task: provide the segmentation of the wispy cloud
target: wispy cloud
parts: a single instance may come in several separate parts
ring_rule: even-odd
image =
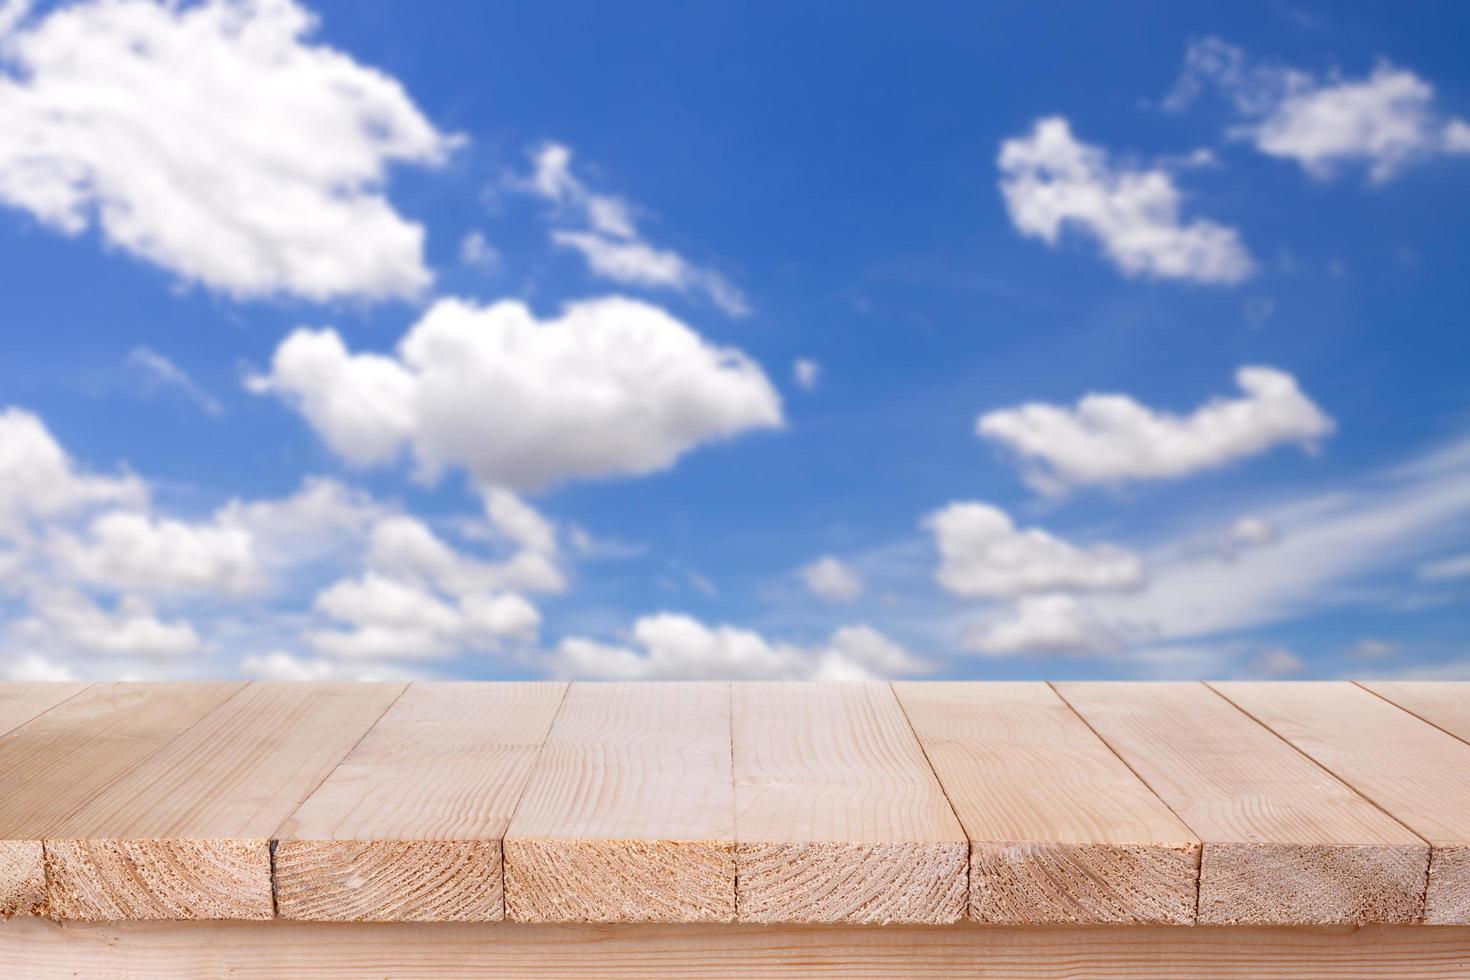
[[[173,390],[211,416],[220,416],[223,412],[222,405],[216,398],[204,390],[181,368],[168,358],[146,347],[136,347],[126,358],[125,365],[140,377],[146,391],[151,393],[163,390]]]

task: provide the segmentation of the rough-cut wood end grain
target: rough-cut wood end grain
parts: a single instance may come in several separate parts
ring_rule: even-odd
[[[1131,844],[1035,842],[977,842],[972,845],[970,879],[970,916],[978,921],[996,924],[1193,924],[1195,917],[1200,848],[1197,844]]]
[[[37,914],[42,911],[45,899],[44,851],[39,841],[7,840],[0,842],[0,919],[7,919],[18,914]]]
[[[739,921],[768,923],[939,924],[959,921],[965,915],[968,843],[956,842],[886,842],[740,843],[737,848],[737,904]]]
[[[133,920],[271,919],[273,911],[269,842],[264,839],[176,840],[48,840],[45,845],[48,884],[47,909],[52,918],[96,921]]]
[[[1436,845],[1431,855],[1424,922],[1433,925],[1470,925],[1470,845]]]
[[[411,922],[450,921],[500,921],[504,916],[500,841],[328,841],[282,840],[277,845],[275,859],[277,913],[281,918],[318,921]]]
[[[1315,925],[1419,922],[1423,909],[1424,886],[1429,854],[1427,846],[1234,843],[1205,843],[1202,854],[1198,921],[1202,924],[1252,924]]]
[[[508,919],[528,922],[730,922],[735,918],[735,855],[733,843],[725,841],[688,841],[592,839],[520,839],[504,841],[505,907]]]

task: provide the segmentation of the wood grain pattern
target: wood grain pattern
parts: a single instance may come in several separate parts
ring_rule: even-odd
[[[1466,742],[1470,742],[1470,681],[1453,682],[1435,681],[1358,681],[1358,685],[1410,712],[1418,717]]]
[[[733,686],[733,742],[738,918],[750,922],[940,923],[958,921],[966,912],[968,842],[891,689],[885,684],[826,684],[764,683]]]
[[[0,683],[0,737],[8,733],[85,689],[89,685],[81,682],[40,682],[36,683]]]
[[[1202,841],[1198,921],[1210,924],[1246,923],[1299,924],[1416,922],[1421,914],[1428,848],[1423,841],[1203,684],[1083,683],[1056,684],[1056,689]]]
[[[403,691],[403,684],[252,684],[106,789],[50,832],[46,844],[49,912],[55,917],[88,920],[152,919],[271,918],[273,911],[269,842],[278,827],[322,781]]]
[[[0,795],[0,914],[40,913],[46,902],[43,839],[54,835],[64,820],[115,781],[122,778],[244,687],[240,682],[202,684],[95,684],[57,704],[0,739],[0,768],[5,792]]]
[[[900,926],[896,927],[743,925],[559,925],[507,923],[358,924],[285,922],[56,924],[36,918],[0,923],[0,962],[25,980],[70,980],[77,976],[129,980],[280,980],[516,980],[576,977],[592,980],[994,980],[1401,980],[1449,980],[1470,975],[1470,928],[1386,926],[1321,928],[1113,926],[1095,927]]]
[[[1306,682],[1291,684],[1220,683],[1214,686],[1226,697],[1302,751],[1433,845],[1426,899],[1425,921],[1434,924],[1470,924],[1470,745],[1368,691],[1347,682]]]
[[[730,921],[735,915],[734,808],[731,757],[730,689],[726,684],[702,683],[578,684],[570,687],[504,839],[506,916],[521,921],[570,922]]]
[[[420,683],[412,685],[366,736],[279,830],[275,858],[277,912],[283,918],[337,921],[495,921],[503,918],[502,838],[567,687],[561,683]]]
[[[971,842],[970,915],[980,921],[998,923],[1190,923],[1194,922],[1200,842],[1047,685],[1040,683],[896,683],[897,694]]]

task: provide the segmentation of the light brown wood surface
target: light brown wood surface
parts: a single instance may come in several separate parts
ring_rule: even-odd
[[[56,834],[64,820],[117,780],[125,776],[244,687],[239,681],[202,684],[97,684],[58,703],[0,739],[0,911],[2,915],[40,912],[46,901],[43,840]]]
[[[41,682],[37,683],[0,683],[0,736],[4,735],[85,689],[89,685],[79,682]]]
[[[1215,684],[1221,693],[1308,756],[1323,765],[1433,846],[1426,894],[1426,921],[1435,924],[1470,924],[1470,745],[1362,688],[1347,682],[1282,684],[1234,683]]]
[[[277,913],[284,918],[335,921],[495,921],[503,918],[502,838],[566,690],[564,683],[418,683],[411,686],[356,747],[279,830],[275,859]]]
[[[734,812],[729,685],[713,683],[577,684],[569,688],[504,840],[506,918],[522,921],[562,922],[731,921],[735,914]]]
[[[1451,682],[1439,681],[1361,681],[1360,686],[1412,713],[1418,717],[1466,742],[1470,742],[1470,681]]]
[[[733,685],[733,745],[738,917],[749,922],[945,923],[962,919],[966,912],[968,842],[889,685],[873,683],[826,684],[752,683]]]
[[[559,980],[577,976],[597,980],[919,980],[1382,980],[1460,980],[1470,974],[1470,928],[1389,926],[1321,928],[1112,926],[1106,927],[891,926],[661,925],[433,924],[267,923],[52,923],[34,918],[0,923],[0,961],[25,980],[70,980],[80,977],[114,980],[386,980]]]
[[[49,909],[58,918],[103,920],[146,919],[270,918],[273,914],[270,841],[279,826],[327,776],[404,690],[403,684],[252,684],[107,788],[49,832],[46,844]]]
[[[896,683],[897,694],[971,842],[970,896],[972,918],[993,923],[1190,923],[1194,922],[1200,842],[1045,683]]]
[[[1418,921],[1423,911],[1423,889],[1429,854],[1425,842],[1202,683],[1145,684],[1073,682],[1054,687],[1202,841],[1198,922],[1210,924],[1237,923],[1308,924]]]

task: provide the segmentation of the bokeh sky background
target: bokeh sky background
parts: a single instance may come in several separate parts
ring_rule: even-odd
[[[1466,266],[1470,186],[1470,7],[1458,3],[680,4],[80,0],[0,3],[0,678],[185,677],[1293,677],[1470,675],[1470,284]]]

